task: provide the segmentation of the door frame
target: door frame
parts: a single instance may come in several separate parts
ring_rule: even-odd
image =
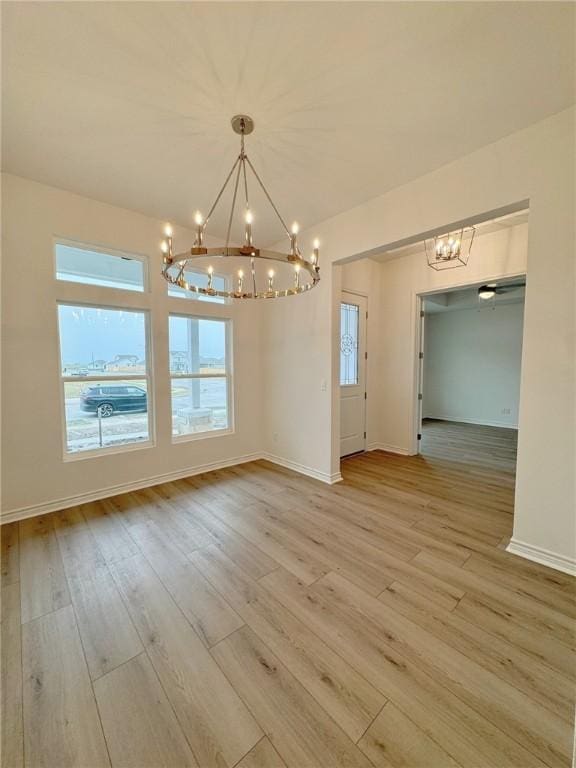
[[[367,409],[368,373],[368,322],[369,304],[368,295],[364,292],[341,287],[339,296],[338,307],[338,341],[341,337],[340,314],[340,308],[342,303],[346,303],[342,298],[346,294],[364,299],[366,306],[366,314],[364,322],[364,355],[363,359],[359,357],[358,361],[359,371],[361,366],[363,367],[364,385],[365,398],[362,410],[363,414],[363,432],[364,436],[363,441],[363,447],[360,451],[344,456],[339,455],[339,461],[348,456],[366,452],[367,448]],[[338,442],[338,447],[339,453],[341,446],[341,394],[340,373],[340,353],[338,348],[338,399],[339,403],[338,430],[339,437]]]
[[[412,297],[414,330],[413,339],[413,392],[411,420],[412,424],[412,435],[410,455],[417,455],[420,451],[420,441],[417,436],[422,433],[422,402],[419,398],[419,394],[423,394],[424,375],[424,358],[420,356],[420,352],[424,352],[425,338],[424,326],[426,317],[422,316],[424,299],[428,296],[449,291],[478,287],[488,282],[521,278],[528,280],[527,270],[516,273],[498,274],[471,281],[464,281],[456,283],[452,283],[447,286],[436,286],[431,289],[423,291],[414,291]],[[523,339],[525,332],[525,319],[522,330]],[[520,418],[519,416],[518,431],[520,430]]]

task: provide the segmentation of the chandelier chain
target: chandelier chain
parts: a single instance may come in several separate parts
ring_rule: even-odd
[[[229,246],[231,229],[235,207],[240,176],[241,172],[242,163],[241,160],[237,171],[232,202],[228,224],[226,237],[225,250],[228,251]]]
[[[269,202],[275,212],[283,227],[288,237],[292,237],[290,231],[269,194],[266,188],[255,169],[250,160],[247,154],[245,157],[247,162]]]
[[[249,202],[248,185],[247,180],[246,165],[245,163],[246,159],[245,155],[242,159],[243,176],[244,186],[245,198],[246,210],[248,211],[250,208]]]
[[[205,229],[211,216],[214,211],[232,176],[237,166],[241,159],[241,156],[238,156],[229,173],[217,196],[206,217],[204,221],[203,228]]]

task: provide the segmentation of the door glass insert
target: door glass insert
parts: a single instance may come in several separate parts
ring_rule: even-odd
[[[359,331],[359,306],[347,303],[341,303],[340,334],[340,386],[353,385],[357,385],[359,380],[358,361]]]

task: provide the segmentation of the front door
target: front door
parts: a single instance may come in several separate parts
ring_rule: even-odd
[[[366,444],[365,420],[366,416],[366,335],[367,301],[365,297],[342,291],[340,314],[340,398],[341,402],[340,413],[340,457],[365,450]]]

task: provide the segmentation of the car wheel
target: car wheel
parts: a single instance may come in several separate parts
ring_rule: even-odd
[[[114,411],[112,404],[108,403],[103,403],[98,406],[97,415],[103,418],[107,418],[113,415]]]

